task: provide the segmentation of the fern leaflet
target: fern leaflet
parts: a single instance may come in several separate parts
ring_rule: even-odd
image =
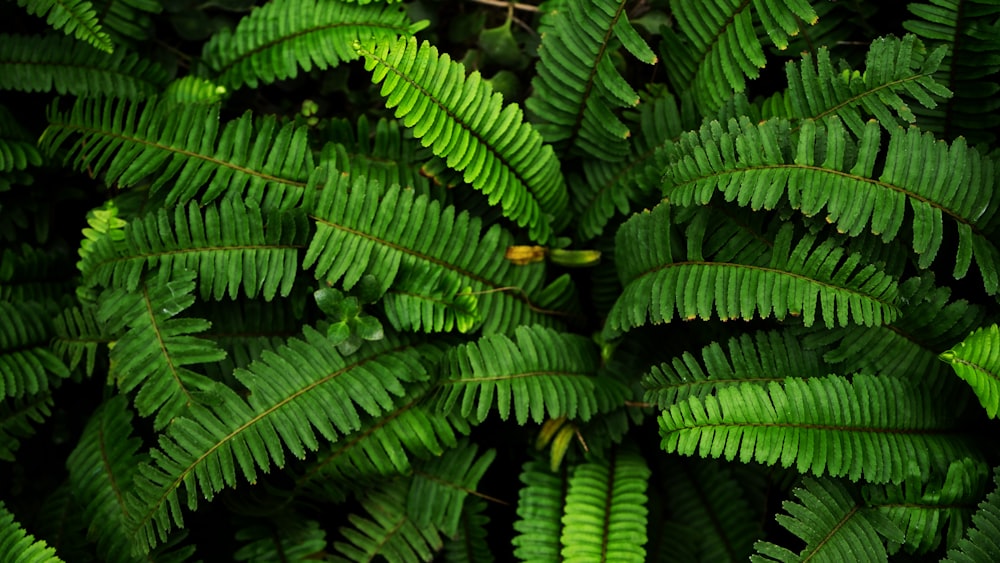
[[[26,9],[30,14],[44,18],[51,27],[88,43],[96,49],[108,53],[112,53],[114,47],[110,37],[102,28],[93,5],[89,0],[17,0],[18,4]]]
[[[1000,410],[1000,328],[995,324],[977,330],[953,348],[941,354],[940,358],[951,365],[958,376],[969,384],[979,399],[989,418],[995,418]]]

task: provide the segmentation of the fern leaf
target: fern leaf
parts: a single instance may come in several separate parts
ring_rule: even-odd
[[[270,301],[253,300],[242,298],[235,301],[221,301],[196,302],[191,311],[192,316],[206,319],[212,326],[199,337],[211,340],[226,353],[226,357],[218,362],[203,365],[206,374],[216,380],[232,383],[231,377],[236,368],[245,368],[253,361],[259,359],[265,350],[276,350],[286,339],[300,334],[302,321],[294,311],[299,296],[294,291],[289,299],[277,299]]]
[[[561,539],[563,560],[569,563],[589,561],[643,562],[645,557],[647,501],[646,490],[650,471],[642,457],[630,451],[612,452],[608,460],[586,462],[575,467],[569,481],[564,514],[562,518],[563,527]]]
[[[457,534],[465,501],[469,494],[475,492],[479,482],[496,456],[496,451],[491,449],[479,454],[477,446],[464,441],[455,448],[449,449],[441,456],[424,461],[415,469],[407,497],[407,512],[410,519],[418,526],[422,528],[432,525],[449,537]]]
[[[0,397],[22,398],[26,396],[47,392],[56,385],[59,379],[68,377],[70,373],[66,366],[48,349],[48,341],[51,336],[51,328],[46,321],[48,316],[42,307],[33,302],[7,303],[0,300],[0,319],[4,319],[0,326]]]
[[[441,368],[444,376],[440,408],[447,412],[460,403],[460,414],[477,424],[485,419],[494,406],[502,419],[507,420],[513,413],[518,424],[525,425],[530,418],[539,425],[546,418],[564,417],[586,421],[598,413],[623,404],[630,392],[613,378],[595,377],[599,364],[598,351],[589,339],[535,326],[520,326],[515,330],[513,339],[501,334],[484,337],[475,342],[458,346],[446,355]]]
[[[31,395],[18,399],[7,399],[0,401],[0,460],[11,462],[15,461],[15,453],[20,445],[20,441],[33,435],[35,431],[35,426],[40,424],[51,415],[53,401],[51,393],[43,393],[35,395]]]
[[[94,373],[98,355],[98,347],[103,344],[109,344],[114,340],[106,332],[102,324],[97,321],[95,306],[66,308],[54,321],[54,328],[55,336],[51,343],[51,348],[66,364],[70,370],[74,370],[85,360],[84,374],[90,377]]]
[[[316,520],[307,519],[291,511],[283,511],[264,522],[258,522],[239,529],[236,533],[236,540],[243,544],[232,556],[237,561],[247,561],[265,563],[271,561],[280,561],[288,563],[308,563],[315,560],[322,555],[326,548],[326,533]]]
[[[0,500],[0,554],[3,554],[5,559],[19,563],[55,563],[64,561],[56,555],[54,548],[49,547],[44,541],[37,540],[31,535],[27,533],[15,519],[14,515],[7,509],[4,503]]]
[[[989,418],[995,418],[1000,410],[1000,328],[995,324],[975,331],[952,349],[942,353],[939,358],[951,365],[959,377],[968,383],[979,399]]]
[[[161,90],[168,82],[167,71],[160,65],[123,50],[110,54],[84,46],[70,38],[56,35],[34,36],[0,34],[0,88],[28,92],[49,92],[54,90],[60,94],[87,96],[105,95],[136,99],[152,96]]]
[[[203,405],[193,405],[184,416],[176,419],[162,436],[149,464],[141,464],[134,491],[126,501],[135,549],[144,553],[176,525],[183,526],[179,492],[185,489],[188,509],[196,509],[199,499],[210,499],[223,488],[235,486],[239,476],[252,483],[256,481],[258,468],[267,471],[273,465],[281,468],[285,463],[285,449],[300,459],[320,446],[315,431],[329,442],[360,428],[359,407],[373,417],[393,409],[393,396],[404,395],[403,383],[428,379],[419,351],[390,337],[367,344],[348,359],[339,354],[333,341],[307,326],[303,340],[293,339],[275,353],[265,353],[261,360],[236,373],[237,380],[247,391],[246,401],[224,386],[213,389],[213,400]]]
[[[20,125],[11,113],[9,109],[4,106],[0,105],[0,173],[24,170],[30,167],[36,167],[42,165],[43,161],[41,153],[37,149],[30,133]],[[4,38],[0,37],[0,45]]]
[[[355,47],[365,60],[365,68],[373,73],[372,82],[381,85],[380,94],[388,99],[386,103],[421,142],[447,161],[448,166],[464,173],[464,180],[488,196],[491,206],[499,203],[504,214],[520,226],[528,228],[532,239],[543,244],[551,241],[554,233],[567,225],[569,217],[567,210],[568,196],[560,169],[551,147],[543,145],[541,136],[528,124],[522,121],[522,112],[516,104],[502,106],[502,96],[485,83],[476,70],[466,79],[464,67],[426,42],[419,47],[416,38],[400,38],[394,41],[356,43]]]
[[[63,281],[72,276],[72,268],[68,265],[67,255],[62,249],[43,249],[22,243],[18,249],[8,247],[0,252],[0,301],[13,302],[33,301],[47,308],[57,305],[64,296],[72,292],[71,285]]]
[[[572,146],[592,157],[612,161],[620,160],[627,155],[629,129],[613,112],[619,108],[636,106],[640,97],[616,69],[612,57],[618,41],[643,62],[655,64],[656,56],[628,21],[625,0],[587,0],[567,3],[542,15],[540,26],[542,39],[539,48],[539,60],[532,83],[533,94],[524,102],[527,109],[543,121],[536,127],[545,139],[559,147]]]
[[[195,202],[170,209],[160,209],[127,223],[120,241],[111,236],[98,240],[81,263],[85,286],[103,285],[130,291],[138,287],[144,274],[159,266],[166,273],[190,270],[198,274],[200,290],[203,299],[220,299],[227,294],[234,300],[242,288],[244,294],[251,298],[261,295],[269,301],[276,295],[289,296],[299,269],[297,252],[304,246],[307,224],[302,213],[261,210],[252,203],[247,205],[234,198],[228,198],[216,204],[199,207]]]
[[[108,185],[133,186],[152,177],[153,193],[167,185],[166,204],[184,203],[200,195],[203,204],[231,192],[263,207],[287,209],[299,203],[304,196],[314,166],[304,127],[290,123],[280,126],[273,116],[254,120],[249,113],[227,123],[220,129],[218,105],[180,105],[153,100],[143,104],[114,99],[105,100],[87,98],[78,100],[67,114],[61,113],[54,104],[48,112],[49,124],[38,143],[49,156],[67,144],[71,144],[64,160],[77,168],[103,172]]]
[[[209,105],[219,103],[229,94],[228,90],[223,86],[204,78],[188,75],[171,81],[163,91],[161,98],[164,102],[174,104],[205,104]]]
[[[668,171],[670,181],[665,191],[676,204],[707,203],[714,191],[721,191],[726,200],[757,209],[773,209],[785,195],[791,206],[809,217],[823,212],[838,230],[855,237],[867,228],[887,242],[899,237],[909,206],[913,219],[912,249],[919,257],[918,266],[925,269],[933,263],[942,244],[945,218],[957,225],[959,243],[953,276],[963,278],[974,258],[979,267],[988,293],[1000,292],[1000,251],[992,240],[988,224],[995,218],[998,202],[985,187],[994,184],[994,162],[959,139],[950,146],[916,129],[893,129],[886,151],[881,152],[882,134],[877,122],[867,122],[859,144],[851,142],[839,119],[831,118],[825,127],[806,120],[794,136],[784,120],[769,120],[757,126],[744,119],[706,125],[699,132],[685,135],[680,142],[678,156]],[[884,154],[885,164],[879,172],[875,164]]]
[[[466,500],[457,534],[446,541],[444,548],[444,562],[449,563],[493,563],[495,557],[487,540],[487,527],[490,518],[484,513],[488,505],[483,498],[472,497]]]
[[[752,460],[769,465],[795,466],[800,473],[811,472],[818,476],[847,477],[854,481],[862,479],[870,483],[901,483],[914,468],[923,476],[934,468],[946,468],[952,459],[975,456],[966,439],[946,434],[953,420],[927,390],[898,379],[857,375],[850,381],[838,375],[805,380],[790,378],[783,383],[741,383],[719,389],[717,393],[699,400],[693,397],[670,406],[660,417],[661,445],[668,452],[748,462]],[[883,414],[888,412],[898,413],[889,420]]]
[[[248,86],[256,89],[259,83],[265,84],[296,77],[300,68],[307,72],[314,68],[324,70],[359,57],[352,47],[354,42],[374,37],[379,41],[391,40],[400,35],[412,35],[427,25],[427,21],[411,24],[403,8],[385,5],[373,7],[313,0],[276,0],[253,10],[238,23],[235,29],[223,28],[204,44],[202,56],[203,62],[212,72],[213,78],[222,85],[232,89]]]
[[[159,14],[164,10],[160,0],[94,0],[94,7],[100,15],[100,20],[103,27],[117,44],[128,45],[136,41],[146,40],[153,34],[155,25],[153,15]]]
[[[419,194],[430,193],[430,184],[427,178],[420,173],[421,147],[414,139],[408,138],[399,120],[380,119],[372,126],[367,118],[362,114],[355,123],[344,120],[333,120],[327,124],[327,141],[323,148],[320,158],[321,165],[331,170],[337,170],[354,178],[362,176],[383,186],[399,185],[404,188],[412,188]]]
[[[856,497],[855,492],[839,482],[828,479],[820,480],[805,478],[801,487],[792,492],[800,502],[786,501],[782,505],[789,514],[777,516],[778,523],[804,541],[807,545],[798,553],[768,542],[758,542],[755,546],[759,554],[751,557],[751,561],[758,563],[770,561],[792,562],[809,561],[834,563],[844,561],[887,561],[887,555],[883,537],[902,542],[903,532],[877,511],[866,508]]]
[[[517,512],[518,518],[513,524],[517,534],[513,539],[514,555],[522,561],[552,562],[561,560],[561,545],[560,541],[562,530],[561,518],[564,512],[565,497],[568,486],[568,474],[565,466],[558,472],[550,471],[548,464],[540,460],[533,460],[525,463],[519,478],[524,485],[520,490]]]
[[[989,563],[1000,558],[1000,540],[995,531],[1000,528],[1000,488],[994,488],[979,505],[977,510],[972,517],[973,526],[966,531],[965,537],[961,539],[953,549],[949,549],[945,561],[949,563]],[[1000,486],[1000,472],[994,467],[994,486]]]
[[[95,542],[103,560],[128,560],[132,548],[127,538],[125,523],[128,514],[124,503],[125,494],[129,490],[138,464],[142,459],[138,452],[142,441],[132,435],[132,416],[124,396],[118,395],[103,403],[90,417],[75,448],[67,459],[70,484],[75,497],[82,507],[83,522],[89,522],[88,537]]]
[[[88,0],[17,0],[18,4],[23,7],[31,14],[45,19],[49,26],[70,36],[85,41],[98,50],[108,53],[112,53],[114,47],[110,37],[103,29],[96,15],[96,11],[92,3]]]
[[[315,267],[315,276],[330,283],[341,282],[345,289],[351,289],[366,273],[375,276],[381,293],[390,288],[396,293],[424,296],[419,311],[410,299],[408,319],[420,319],[419,326],[424,327],[460,320],[454,303],[458,296],[441,296],[440,287],[460,287],[463,294],[475,295],[483,333],[508,332],[520,324],[556,324],[550,312],[542,309],[548,288],[542,288],[545,272],[543,263],[516,267],[503,259],[504,250],[513,243],[513,238],[496,225],[481,235],[481,221],[424,196],[415,196],[413,191],[393,187],[386,190],[360,179],[351,185],[347,177],[338,174],[323,190],[315,211],[316,232],[306,252],[303,267]],[[400,322],[400,328],[416,327],[417,321]],[[399,320],[403,313],[396,312],[389,317]],[[573,289],[556,287],[557,293]],[[435,276],[448,277],[452,280],[441,280]]]
[[[652,211],[636,215],[621,227],[615,239],[619,273],[626,287],[609,314],[604,331],[605,338],[612,339],[628,329],[645,324],[668,322],[677,314],[681,319],[710,318],[715,310],[721,319],[739,318],[751,319],[757,311],[762,317],[773,315],[780,320],[789,314],[801,315],[806,326],[812,325],[818,317],[827,327],[845,326],[853,322],[870,326],[891,322],[899,314],[896,305],[896,282],[873,265],[865,265],[860,254],[846,252],[834,238],[819,238],[810,234],[797,234],[791,224],[783,225],[770,244],[765,244],[732,225],[717,228],[711,235],[724,244],[715,256],[704,256],[697,246],[704,238],[708,219],[695,220],[689,229],[688,256],[684,259],[674,259],[669,239],[671,207],[664,202]],[[696,237],[691,229],[701,229]]]

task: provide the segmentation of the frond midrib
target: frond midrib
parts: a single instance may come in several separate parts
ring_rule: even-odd
[[[88,264],[90,270],[95,270],[113,264],[125,263],[136,260],[145,261],[155,258],[202,253],[269,250],[295,250],[305,248],[305,244],[275,244],[271,245],[265,244],[242,244],[226,245],[194,246],[156,252],[135,253],[124,256],[117,256]]]
[[[183,393],[186,398],[185,402],[186,406],[190,406],[194,399],[182,380],[173,361],[173,356],[168,350],[157,319],[146,284],[142,284],[142,297],[151,326],[161,353],[166,362],[170,374],[176,385]]]
[[[919,73],[878,85],[850,97],[812,117],[805,117],[801,119],[811,119],[817,121],[821,120],[831,115],[835,115],[840,110],[853,104],[858,103],[862,100],[876,95],[883,90],[918,80],[924,78],[933,77],[933,73]],[[794,133],[800,130],[801,125],[791,129],[789,133]]]
[[[542,376],[573,377],[577,377],[590,380],[594,378],[589,372],[578,372],[566,370],[534,370],[536,371],[518,372],[509,374],[481,377],[465,377],[443,381],[441,385],[464,384],[474,384],[483,382],[502,381]]]
[[[97,436],[103,468],[115,497],[116,502],[124,518],[127,518],[129,514],[121,489],[117,481],[116,476],[113,470],[113,465],[107,452],[105,436],[106,436],[105,428],[108,417],[102,413],[101,418],[101,422]]]
[[[818,542],[810,554],[802,560],[804,563],[812,560],[821,550],[836,534],[840,529],[848,523],[861,508],[856,502],[853,507],[845,514],[820,542]]]
[[[919,435],[938,436],[947,435],[964,436],[962,431],[956,429],[936,428],[917,428],[913,429],[863,426],[857,426],[811,423],[776,422],[698,422],[662,431],[666,435],[695,429],[710,428],[728,429],[733,428],[788,428],[804,430],[817,430],[835,432],[871,434],[906,435]]]

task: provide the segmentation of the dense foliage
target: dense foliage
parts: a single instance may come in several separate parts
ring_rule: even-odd
[[[516,3],[499,0],[212,0],[21,0],[0,4],[0,487],[0,561],[493,561],[767,561],[1000,560],[1000,451],[993,436],[1000,407],[1000,185],[1000,1],[930,0],[905,4],[855,0],[560,0]]]

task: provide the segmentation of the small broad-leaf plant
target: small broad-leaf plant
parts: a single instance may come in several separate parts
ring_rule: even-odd
[[[9,0],[0,4],[0,495],[0,561],[565,561],[1000,561],[1000,425],[1000,331],[997,318],[1000,289],[1000,4],[996,0],[854,1],[798,0],[295,0],[196,2],[185,0]]]

